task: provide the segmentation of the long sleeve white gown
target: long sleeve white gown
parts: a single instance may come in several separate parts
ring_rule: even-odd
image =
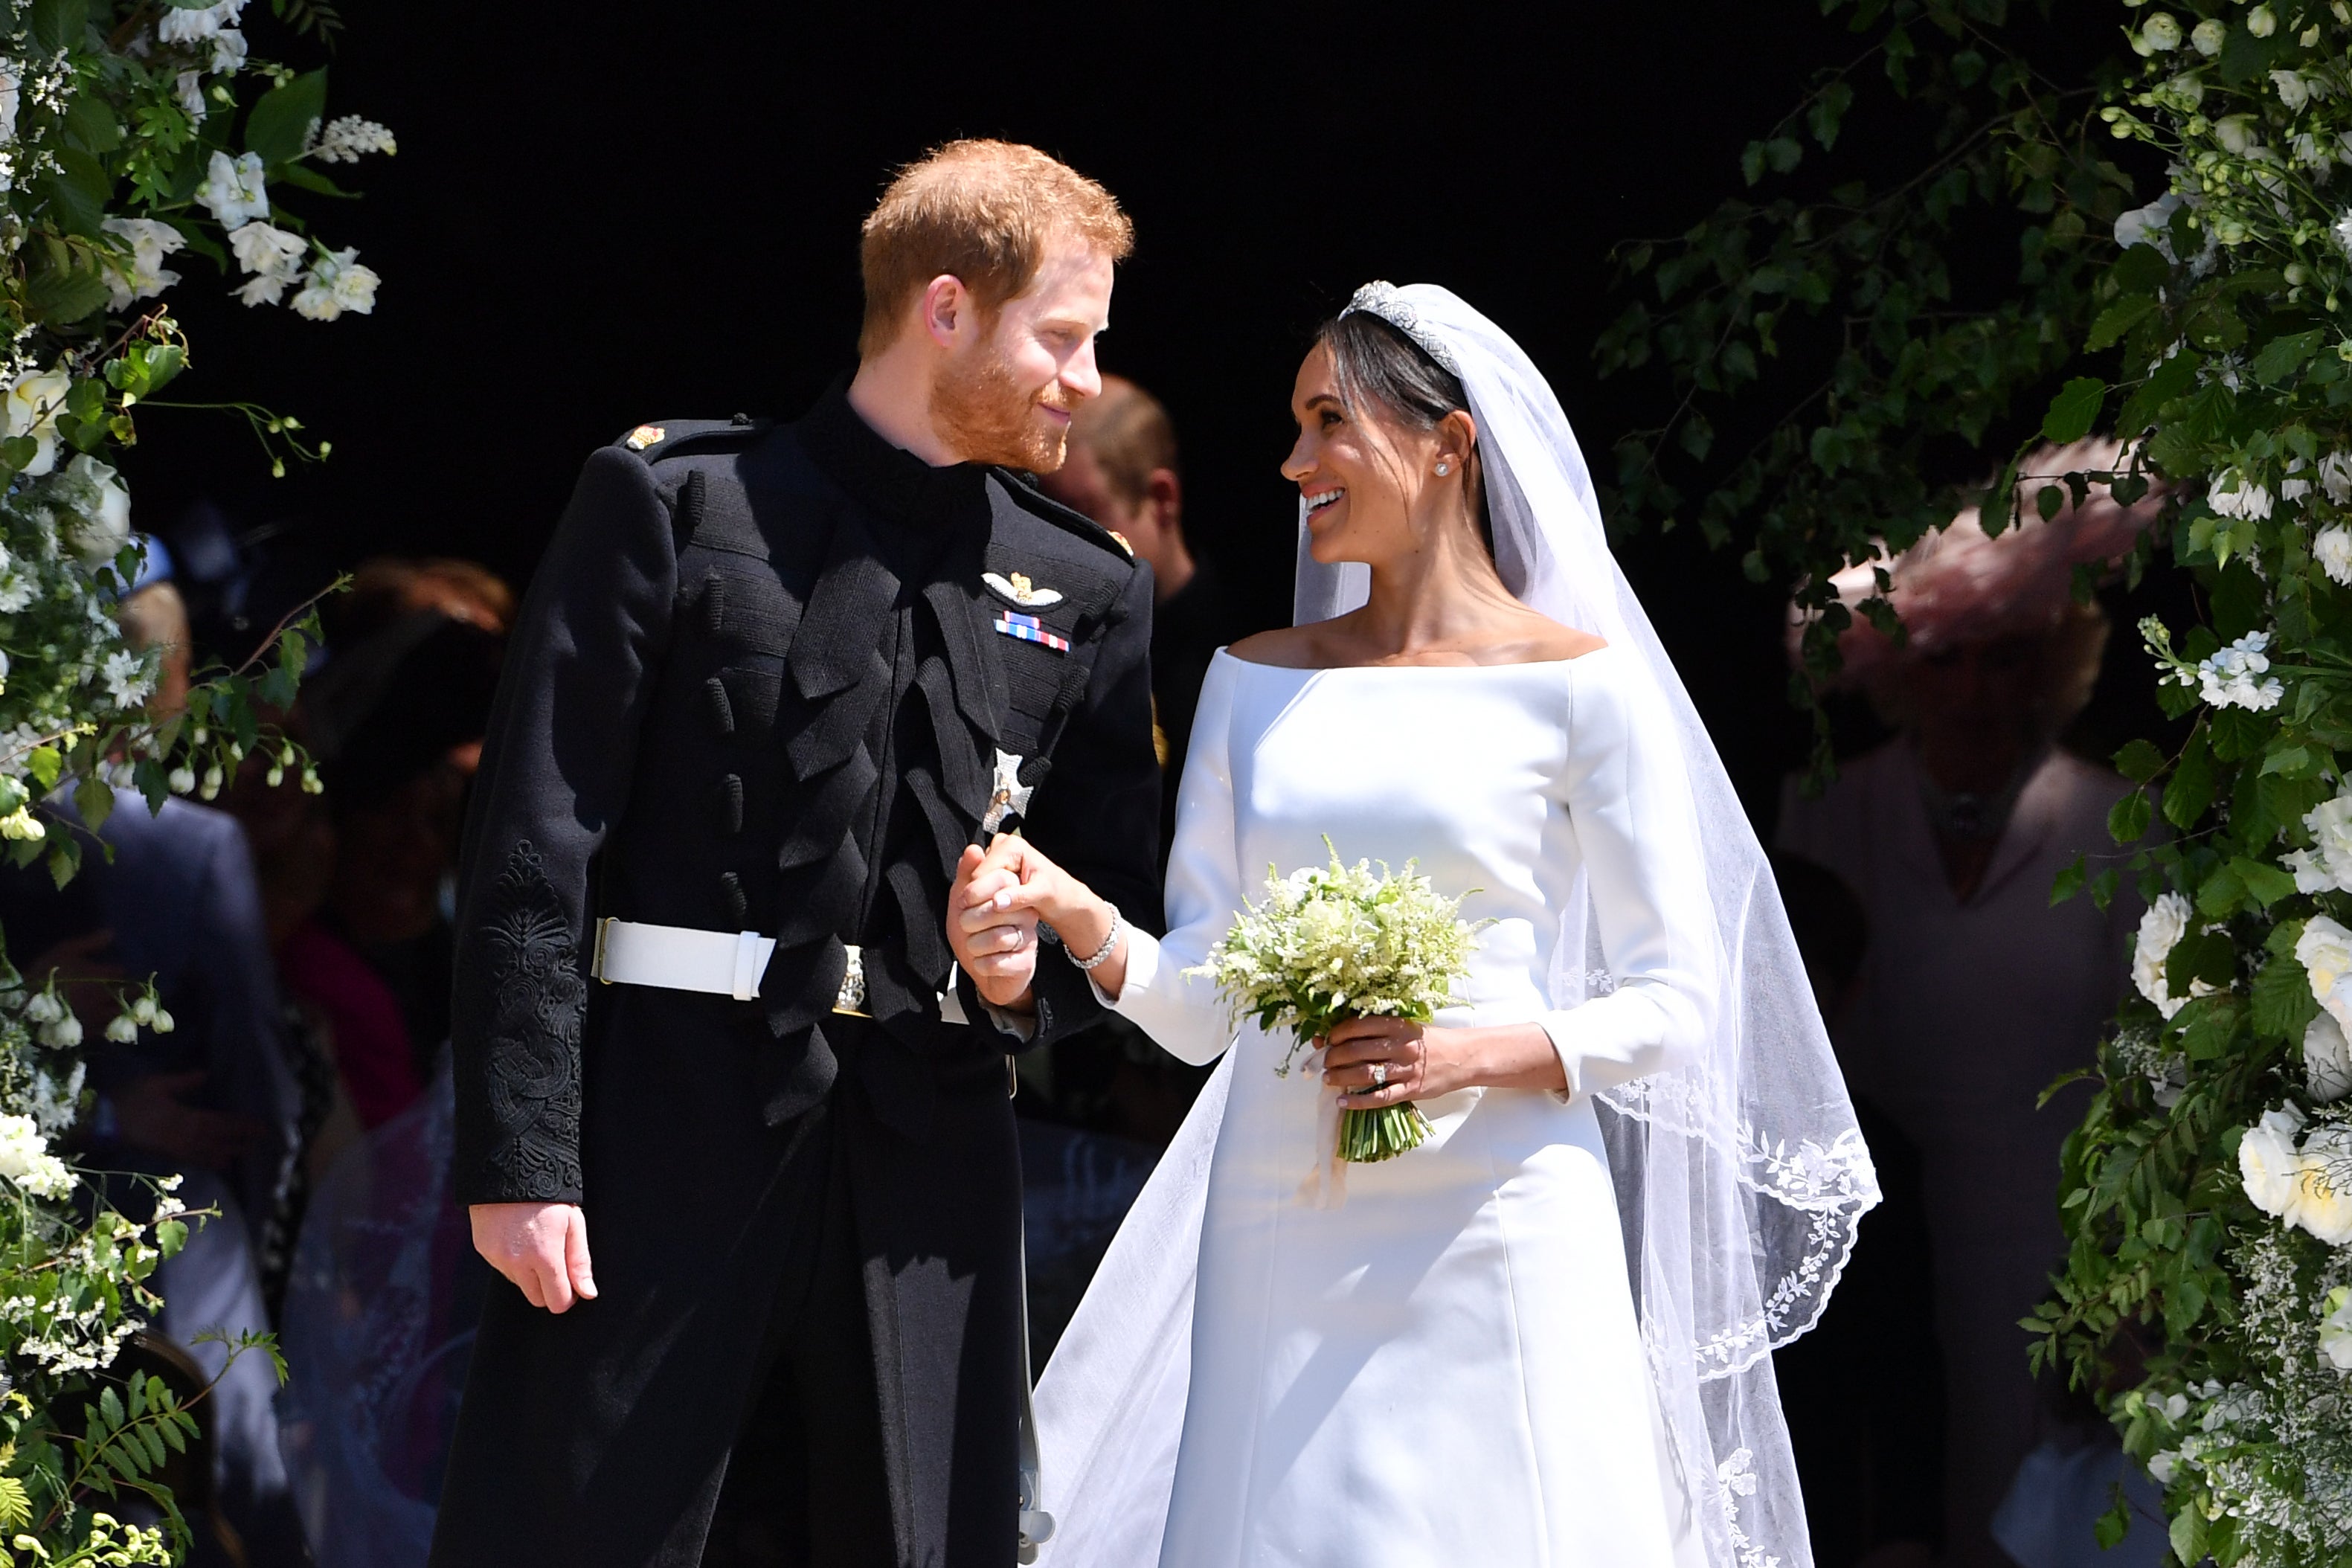
[[[1218,655],[1207,677],[1180,797],[1164,940],[1134,935],[1117,1008],[1187,1061],[1231,1054],[1115,1245],[1040,1387],[1048,1504],[1064,1523],[1046,1561],[1076,1568],[1662,1568],[1696,1560],[1684,1489],[1671,1471],[1629,1284],[1625,1244],[1591,1093],[1692,1059],[1712,1018],[1718,957],[1688,793],[1670,732],[1630,656],[1607,647],[1576,659],[1498,667],[1279,668]],[[1434,1136],[1402,1158],[1347,1169],[1342,1203],[1318,1203],[1302,1190],[1328,1153],[1319,1070],[1275,1074],[1288,1040],[1233,1025],[1209,981],[1187,976],[1273,869],[1322,863],[1327,834],[1342,858],[1418,864],[1472,918],[1492,917],[1446,1025],[1538,1021],[1560,1052],[1570,1093],[1470,1089],[1423,1103]],[[1554,942],[1583,872],[1613,989],[1568,1011],[1554,1008],[1549,977]],[[1139,1321],[1133,1302],[1187,1298],[1166,1282],[1198,1260],[1188,1311]],[[1165,1201],[1202,1157],[1209,1172],[1189,1215]]]

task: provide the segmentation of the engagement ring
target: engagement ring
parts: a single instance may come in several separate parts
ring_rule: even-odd
[[[1375,1086],[1384,1086],[1388,1079],[1389,1064],[1385,1061],[1376,1061],[1371,1068],[1371,1075]]]

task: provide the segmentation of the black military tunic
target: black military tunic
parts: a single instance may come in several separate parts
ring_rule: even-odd
[[[784,1406],[840,1435],[776,1484],[806,1488],[819,1560],[865,1560],[860,1510],[884,1516],[885,1561],[958,1568],[1011,1563],[1015,1534],[1019,1181],[1002,1032],[941,1021],[939,995],[952,969],[943,927],[953,862],[1019,783],[1028,836],[1136,918],[1154,914],[1158,788],[1149,710],[1150,579],[1104,531],[1000,469],[930,467],[877,437],[836,388],[800,424],[649,426],[592,457],[529,597],[502,684],[467,837],[457,993],[457,1192],[466,1203],[559,1199],[583,1203],[600,1296],[555,1317],[496,1286],[473,1360],[433,1554],[436,1566],[694,1564],[746,1419]],[[754,1000],[591,980],[594,921],[603,917],[776,938]],[[1036,1045],[1066,1037],[1100,1014],[1082,973],[1050,942],[1039,955]],[[868,1021],[835,1012],[848,942],[863,948]],[[860,1490],[859,1446],[879,1446],[881,1483]],[[966,979],[963,1012],[985,1019]]]

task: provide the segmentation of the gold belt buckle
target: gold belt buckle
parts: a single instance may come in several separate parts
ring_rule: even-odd
[[[834,1014],[870,1019],[872,1016],[865,1010],[866,987],[861,947],[856,944],[845,944],[846,966],[835,1002],[831,1010]]]

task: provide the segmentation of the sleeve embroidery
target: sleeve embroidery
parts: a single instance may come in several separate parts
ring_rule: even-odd
[[[496,1141],[488,1159],[505,1191],[582,1191],[580,1161],[581,1060],[586,995],[570,920],[547,877],[539,851],[526,839],[514,845],[492,890],[494,914],[482,929],[484,1013],[488,1021],[488,1086]]]

